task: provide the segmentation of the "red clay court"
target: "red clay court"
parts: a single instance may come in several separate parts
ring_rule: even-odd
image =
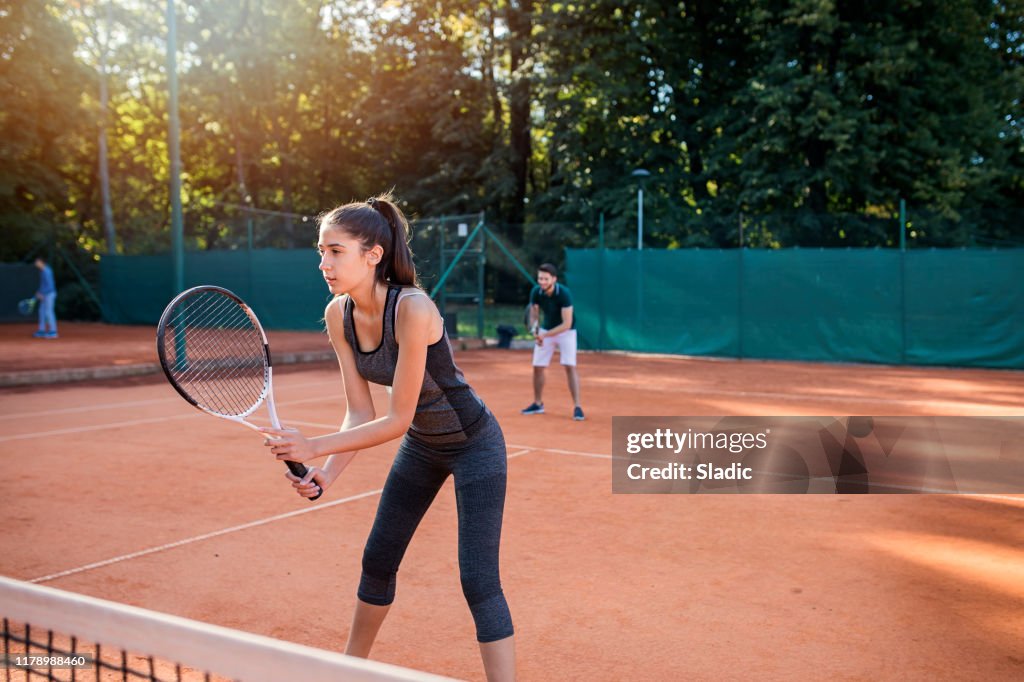
[[[502,423],[511,457],[502,554],[503,582],[517,630],[518,669],[521,680],[720,679],[1020,679],[1024,674],[1024,495],[772,495],[611,495],[611,417],[630,415],[1024,415],[1024,372],[746,361],[585,353],[579,358],[586,422],[571,421],[571,401],[558,368],[549,373],[545,416],[519,415],[532,396],[529,352],[488,349],[458,352],[456,361]],[[6,528],[0,540],[0,574],[328,649],[342,648],[355,598],[362,549],[395,446],[376,447],[357,458],[323,499],[312,505],[294,495],[279,465],[246,429],[202,414],[181,401],[160,374],[0,388],[0,442],[6,473],[0,485]],[[374,659],[459,678],[482,679],[482,667],[458,579],[454,495],[449,481],[423,521],[399,574],[398,597],[374,649]],[[152,328],[62,324],[58,341],[30,339],[32,325],[0,325],[0,378],[31,370],[58,375],[83,368],[156,365]],[[277,365],[275,387],[282,421],[312,434],[335,429],[345,415],[342,383],[335,362]],[[274,356],[312,359],[330,348],[321,334],[271,332]]]

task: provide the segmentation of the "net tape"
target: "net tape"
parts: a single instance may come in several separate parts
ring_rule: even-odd
[[[37,666],[28,670],[4,665],[5,680],[205,679],[213,680],[228,679],[258,682],[350,680],[355,682],[436,681],[452,679],[427,673],[288,642],[7,578],[0,576],[0,609],[3,620],[3,654],[7,662],[28,654],[43,659],[75,651],[89,659],[88,669]],[[28,651],[23,638],[34,642]]]

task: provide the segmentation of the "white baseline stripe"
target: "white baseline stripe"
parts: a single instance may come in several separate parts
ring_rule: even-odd
[[[86,426],[27,433],[10,436],[0,436],[0,443],[14,441],[77,433],[90,432],[122,427],[156,423],[197,417],[207,414],[199,411],[195,411],[188,414],[174,415],[101,424],[95,424]],[[323,397],[313,397],[303,399],[293,400],[278,404],[283,406],[322,401]],[[287,423],[301,423],[288,421]]]
[[[0,415],[0,420],[19,419],[94,411],[104,409],[114,409],[164,403],[167,402],[174,402],[172,398],[155,399],[125,402],[92,404],[78,407],[46,410],[31,412],[17,412],[9,414]]]
[[[329,508],[353,501],[380,494],[383,489],[377,489],[306,509],[302,509],[231,527],[143,550],[36,578],[28,582],[40,583],[149,555],[212,538],[256,527]],[[528,446],[509,444],[518,450],[508,456],[509,458],[521,456],[532,452],[546,452],[555,454],[602,459],[616,459],[612,454],[594,453],[548,448],[536,448]],[[971,493],[953,493],[969,497],[974,497],[1024,503],[1024,495],[1018,497],[1007,495]],[[327,428],[335,428],[331,425],[309,423],[306,425],[321,426]]]
[[[590,458],[609,459],[613,459],[613,455],[602,453],[594,453],[566,450],[543,447],[536,447],[509,443],[508,446],[512,448],[532,450],[534,451],[577,456]]]
[[[176,415],[153,418],[132,420],[103,424],[98,424],[86,426],[29,433],[0,437],[0,442],[7,442],[40,438],[51,436],[98,431],[113,428],[165,422],[175,420],[194,418],[200,416],[199,412],[192,414]]]
[[[992,493],[964,493],[938,488],[921,488],[892,485],[886,487],[903,487],[909,491],[928,494],[961,496],[967,498],[983,498],[987,500],[1002,500],[1024,504],[1024,493],[1019,498],[1011,495],[999,495]],[[616,457],[612,455],[606,455],[599,453],[585,453],[569,450],[558,450],[553,447],[531,447],[527,445],[514,445],[509,442],[509,447],[524,447],[525,450],[520,453],[533,452],[550,453],[554,455],[567,455],[573,457],[582,457],[591,459],[610,460],[629,460],[629,457]]]
[[[659,388],[658,393],[664,393],[744,398],[764,398],[783,401],[813,401],[855,403],[877,403],[893,405],[919,405],[923,406],[942,405],[958,407],[972,407],[985,409],[998,408],[1024,409],[1019,403],[962,401],[939,398],[933,399],[910,399],[874,397],[860,395],[850,396],[831,394],[817,394],[807,393],[759,391],[728,391],[705,388]],[[620,382],[609,382],[598,377],[587,379],[590,384],[613,384],[613,387],[621,387]]]
[[[944,399],[910,399],[838,395],[829,394],[788,393],[765,391],[726,391],[702,388],[675,388],[662,391],[665,392],[692,395],[711,395],[723,397],[750,398],[763,398],[784,401],[813,401],[855,403],[875,403],[893,405],[917,405],[921,406],[944,405],[958,407],[1021,409],[1021,405],[1002,402],[985,402],[959,401]],[[93,404],[86,406],[0,415],[0,420],[5,420],[58,415],[161,403],[166,402],[177,402],[174,397],[141,401]],[[286,390],[338,384],[334,381],[324,381],[276,387],[275,396],[281,389]],[[599,378],[593,378],[591,383],[605,383]]]
[[[0,437],[0,442],[18,440],[51,435],[59,435],[135,425],[201,416],[197,414],[192,414],[131,421],[85,427],[44,432],[7,437]],[[593,453],[551,448],[538,448],[508,443],[509,447],[516,448],[518,452],[508,455],[509,458],[519,456],[533,452],[543,452],[588,458],[612,460],[617,458],[612,455],[603,453]],[[966,496],[1017,502],[1024,502],[1024,497],[1017,497],[994,494],[968,493],[959,493],[955,491],[934,491],[938,493],[946,493]],[[339,425],[293,420],[286,420],[287,424],[332,429],[337,429]],[[319,401],[320,397],[289,401],[285,404],[296,404]],[[303,386],[321,385],[317,383]]]
[[[0,415],[0,420],[19,419],[96,411],[106,409],[113,409],[165,403],[174,403],[180,401],[179,396],[137,401],[106,403],[99,403],[82,406],[29,412],[18,412]],[[293,385],[275,386],[275,398],[282,391],[332,385],[340,385],[340,381],[320,381]]]
[[[204,540],[268,524],[274,522],[318,511],[349,502],[380,494],[383,489],[377,489],[313,507],[302,509],[192,537],[101,561],[43,576],[30,580],[31,583],[41,583],[76,574],[141,557],[165,551]],[[516,457],[526,454],[534,450],[527,448],[508,455],[509,458]]]
[[[971,497],[975,497],[1008,501],[1024,504],[1024,495],[1018,496],[1017,497],[1009,495],[989,494],[981,494],[963,493],[964,496]]]
[[[120,556],[43,576],[30,580],[31,583],[41,583],[125,561],[157,553],[201,541],[232,533],[241,531],[298,516],[319,511],[353,501],[380,494],[383,489],[377,489],[358,494],[335,501],[285,513],[251,522],[226,528]]]

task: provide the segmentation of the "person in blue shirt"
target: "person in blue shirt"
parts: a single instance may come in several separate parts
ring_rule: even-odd
[[[55,305],[57,294],[53,272],[43,258],[36,258],[35,265],[40,271],[40,284],[36,296],[39,302],[38,308],[39,330],[33,334],[37,338],[58,339]]]
[[[530,293],[530,327],[536,341],[533,354],[533,370],[534,402],[520,412],[526,415],[544,414],[543,392],[545,381],[545,373],[557,348],[561,363],[565,369],[569,388],[574,403],[573,420],[584,421],[584,413],[580,403],[579,390],[579,379],[576,364],[577,340],[571,293],[567,287],[558,283],[558,270],[553,264],[545,263],[538,268],[537,284]]]

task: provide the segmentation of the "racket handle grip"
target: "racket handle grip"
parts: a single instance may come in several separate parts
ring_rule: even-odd
[[[309,470],[302,463],[285,460],[285,463],[293,474],[298,477],[301,478],[305,477]],[[323,488],[318,486],[319,491],[315,496],[308,498],[311,502],[317,500],[323,493]]]

